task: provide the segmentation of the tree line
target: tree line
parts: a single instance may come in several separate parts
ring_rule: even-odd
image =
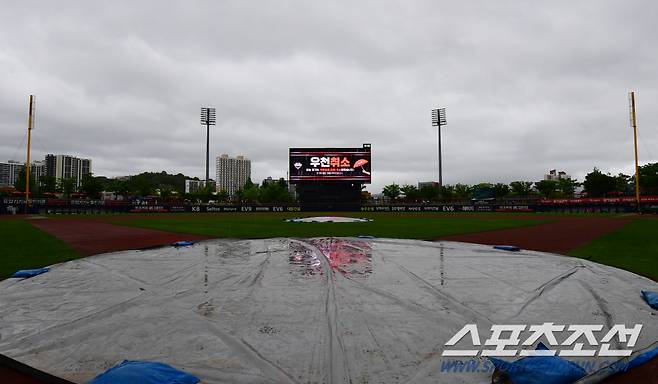
[[[473,185],[461,184],[439,186],[435,185],[426,185],[419,188],[413,185],[399,185],[395,183],[387,185],[383,188],[382,194],[390,200],[403,200],[409,202],[454,201],[473,199],[499,199],[513,197],[573,198],[579,187],[583,186],[583,196],[592,197],[607,197],[633,195],[635,190],[635,177],[623,174],[613,175],[601,172],[599,169],[595,168],[587,174],[582,182],[569,178],[563,178],[558,180],[522,181],[515,181],[508,184],[500,183],[481,183]],[[658,195],[658,163],[651,163],[639,167],[641,194],[646,195]]]
[[[78,184],[77,178],[65,178],[57,179],[51,176],[40,176],[37,184],[35,176],[31,173],[29,185],[32,196],[37,197],[53,194],[61,194],[65,198],[69,198],[76,193],[81,193],[90,198],[96,199],[100,197],[102,192],[111,192],[123,196],[147,196],[158,195],[166,197],[174,195],[184,195],[184,188],[187,177],[180,173],[175,175],[168,174],[164,171],[159,173],[146,172],[122,179],[111,179],[104,176],[95,176],[91,174],[84,175]],[[25,192],[26,182],[25,170],[21,170],[14,185],[15,190],[19,192]]]
[[[248,180],[244,187],[230,197],[226,191],[215,192],[211,186],[202,188],[191,194],[185,194],[185,179],[198,180],[179,173],[174,175],[163,172],[147,172],[121,179],[112,179],[102,176],[84,175],[79,187],[76,179],[57,179],[49,176],[41,176],[37,184],[34,177],[30,174],[30,190],[33,197],[48,196],[52,194],[60,194],[69,199],[74,193],[83,193],[86,197],[94,199],[100,198],[102,192],[111,192],[121,196],[157,197],[165,201],[191,200],[204,202],[217,201],[224,203],[286,203],[294,202],[288,191],[287,183],[283,178],[273,181],[264,181],[260,185]],[[569,178],[556,180],[524,181],[515,181],[508,184],[500,183],[458,184],[439,187],[435,185],[427,185],[420,188],[410,185],[389,184],[384,187],[383,195],[392,200],[404,200],[408,202],[459,201],[458,200],[519,197],[573,198],[578,187],[583,187],[584,197],[605,197],[633,195],[635,190],[635,177],[623,174],[612,175],[595,168],[587,174],[582,182]],[[640,183],[642,195],[658,195],[658,163],[650,163],[639,167]],[[19,192],[25,192],[25,170],[19,173],[15,188]],[[6,190],[0,194],[10,194]]]
[[[264,180],[260,185],[248,180],[244,187],[235,192],[235,196],[230,196],[224,189],[216,193],[213,186],[202,187],[192,193],[185,193],[185,180],[200,180],[196,178],[191,178],[181,174],[170,174],[164,172],[146,172],[120,179],[112,179],[102,176],[84,175],[79,184],[75,178],[62,179],[58,180],[50,176],[40,176],[38,184],[34,176],[30,174],[30,189],[32,197],[47,197],[53,194],[60,194],[67,199],[77,193],[82,193],[86,198],[97,199],[101,197],[102,192],[110,192],[123,197],[156,197],[163,201],[176,202],[188,200],[198,202],[218,201],[224,203],[281,203],[292,202],[292,198],[288,192],[288,186],[284,179],[269,181]],[[25,192],[25,170],[19,173],[14,189],[18,192]]]

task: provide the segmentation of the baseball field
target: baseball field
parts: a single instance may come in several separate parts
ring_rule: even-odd
[[[323,213],[296,213],[156,214],[24,216],[0,217],[0,279],[8,277],[18,269],[36,268],[100,253],[165,245],[181,240],[199,240],[213,238],[264,238],[273,237],[368,236],[415,239],[460,241],[493,245],[500,244],[515,245],[525,249],[549,252],[582,258],[627,270],[658,281],[658,217],[652,216],[600,214],[479,213],[340,213],[343,216],[371,218],[368,223],[285,223],[286,218],[323,215]]]

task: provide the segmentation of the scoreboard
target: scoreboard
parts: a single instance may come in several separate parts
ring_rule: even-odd
[[[370,144],[364,144],[362,148],[289,148],[289,179],[291,183],[295,183],[307,181],[346,181],[366,183],[371,183],[371,148]]]

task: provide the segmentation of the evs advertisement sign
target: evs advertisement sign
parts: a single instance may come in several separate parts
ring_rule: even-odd
[[[364,144],[363,148],[290,148],[289,153],[289,177],[291,182],[316,181],[353,181],[365,183],[371,183],[371,149],[369,144]]]

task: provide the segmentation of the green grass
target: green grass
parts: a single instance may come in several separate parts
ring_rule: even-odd
[[[112,223],[123,225],[182,233],[186,233],[226,238],[306,237],[327,236],[346,236],[369,235],[380,237],[387,237],[417,239],[434,239],[441,236],[488,231],[540,224],[546,220],[512,218],[503,216],[494,217],[473,215],[472,217],[444,215],[385,213],[368,213],[342,214],[342,216],[363,217],[373,218],[373,222],[363,223],[294,223],[284,222],[284,218],[317,215],[318,213],[313,214],[267,213],[237,214],[228,213],[226,214],[184,215],[175,216],[171,215],[156,216],[132,220],[117,220]]]
[[[206,214],[160,214],[107,216],[102,220],[122,225],[226,238],[306,237],[327,236],[349,236],[366,235],[427,240],[449,235],[480,232],[548,223],[545,217],[538,217],[534,214],[476,213],[468,214],[416,213],[366,213],[338,214],[344,216],[373,218],[373,222],[363,223],[286,223],[283,218],[322,215],[326,213],[252,213],[248,214],[222,213]],[[618,230],[573,251],[568,255],[587,259],[631,271],[658,281],[658,220],[651,218],[639,218]],[[0,279],[7,277],[17,270],[40,267],[80,257],[75,251],[59,240],[32,226],[28,220],[20,219],[0,220],[0,233],[3,239],[0,243]]]
[[[26,269],[37,268],[73,259],[81,256],[63,242],[34,227],[27,221],[20,219],[0,220],[0,234],[2,234],[2,241],[0,241],[0,280],[8,277],[19,269]]]
[[[650,218],[646,219],[637,219],[618,230],[603,236],[586,245],[571,251],[569,255],[578,257],[627,270],[650,278],[658,282],[658,220]]]

